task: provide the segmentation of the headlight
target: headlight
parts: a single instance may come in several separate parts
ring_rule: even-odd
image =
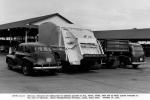
[[[46,62],[51,62],[52,59],[50,58],[46,58]]]
[[[143,61],[143,58],[140,58],[140,61]]]

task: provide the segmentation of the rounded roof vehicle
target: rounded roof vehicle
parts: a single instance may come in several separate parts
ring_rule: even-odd
[[[18,48],[13,52],[15,53],[11,53],[6,56],[6,63],[8,64],[8,68],[11,69],[17,68],[21,69],[24,75],[31,75],[35,72],[39,70],[44,71],[48,71],[52,73],[54,73],[58,70],[61,69],[60,63],[61,65],[61,63],[58,57],[57,59],[55,54],[54,54],[49,46],[45,44],[37,42],[29,42],[27,43],[23,43],[19,44]]]

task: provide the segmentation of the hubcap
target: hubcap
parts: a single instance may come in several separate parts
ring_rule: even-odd
[[[28,74],[28,71],[26,66],[24,66],[23,69],[23,74],[26,75]]]

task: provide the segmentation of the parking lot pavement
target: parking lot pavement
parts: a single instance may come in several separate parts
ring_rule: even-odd
[[[126,68],[108,69],[104,69],[94,70],[89,72],[85,72],[67,73],[59,73],[56,75],[41,74],[36,76],[25,76],[18,71],[12,71],[7,69],[7,66],[5,62],[5,56],[1,55],[0,58],[0,93],[150,93],[150,62],[149,64],[150,58],[146,59],[147,63],[143,65],[139,66],[139,69]]]

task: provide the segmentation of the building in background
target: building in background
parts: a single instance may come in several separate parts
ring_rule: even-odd
[[[73,23],[58,13],[54,13],[54,14],[47,15],[33,18],[28,19],[15,22],[5,24],[1,25],[0,26],[0,47],[4,47],[5,45],[5,47],[18,45],[19,43],[26,42],[34,42],[38,40],[38,25],[45,22],[52,22],[58,24],[73,24]]]
[[[7,50],[9,46],[14,46],[20,44],[18,43],[27,42],[33,42],[38,41],[38,26],[43,23],[48,22],[52,22],[56,24],[63,25],[69,24],[73,24],[74,23],[64,17],[58,13],[54,13],[54,14],[47,15],[33,18],[28,19],[14,22],[1,25],[0,26],[0,52],[1,50],[8,51],[3,49],[7,48]],[[133,28],[135,29],[118,30],[114,30],[98,31],[94,31],[94,33],[97,39],[102,40],[113,39],[128,40],[132,42],[139,42],[143,46],[145,53],[146,56],[150,56],[150,28],[144,29],[139,29]]]

